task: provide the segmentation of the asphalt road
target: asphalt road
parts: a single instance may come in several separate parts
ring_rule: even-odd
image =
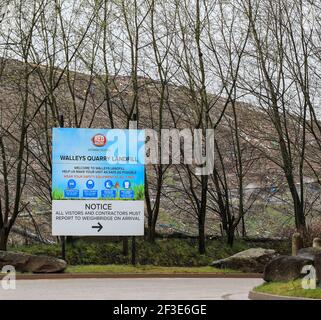
[[[245,279],[236,278],[232,279],[224,278],[166,278],[110,279],[74,279],[52,280],[17,280],[15,290],[3,290],[0,285],[0,300],[6,300],[15,299],[20,300],[29,299],[33,300],[80,299],[91,300],[89,299],[122,300],[128,299],[133,300],[147,299],[158,300],[173,300],[178,299],[187,300],[191,299],[212,300],[246,300],[249,292],[252,288],[262,283],[262,279]]]

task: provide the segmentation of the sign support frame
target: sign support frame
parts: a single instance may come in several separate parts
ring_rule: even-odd
[[[136,236],[141,234],[141,232],[137,233],[133,232],[131,238],[131,263],[136,266],[136,255],[137,251],[136,242]],[[65,236],[67,235],[63,233],[60,237],[61,247],[61,253],[62,259],[66,260],[66,239],[68,239],[69,238]],[[129,129],[132,129],[133,131],[137,131],[138,126],[137,121],[137,115],[135,112],[132,117],[133,120],[130,122]],[[64,122],[64,114],[60,114],[58,118],[58,121],[60,128],[64,128],[65,127]],[[144,217],[143,201],[140,205],[141,209],[140,210]],[[128,247],[128,239],[129,238],[125,237],[126,243],[127,241],[127,249]],[[61,211],[56,211],[58,214],[63,211],[65,209],[60,209]],[[59,196],[58,196],[53,199],[57,200],[60,200]],[[55,234],[59,235],[59,231],[55,230]],[[54,204],[59,207],[58,201]],[[68,129],[61,129],[63,130],[70,130]],[[63,231],[68,233],[66,230]],[[101,226],[100,229],[102,229]],[[61,220],[63,219],[58,219]],[[99,229],[98,232],[100,231]]]
[[[137,252],[136,243],[136,237],[134,236],[132,236],[131,247],[131,263],[134,267],[136,264],[136,250]],[[135,112],[133,115],[133,119],[131,129],[138,129],[137,115]]]
[[[65,260],[66,258],[66,238],[65,236],[61,236],[61,251],[62,259]],[[59,118],[59,124],[61,128],[64,128],[64,116],[62,113]]]

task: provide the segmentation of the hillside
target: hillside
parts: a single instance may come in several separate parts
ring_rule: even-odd
[[[159,129],[159,108],[161,101],[161,83],[150,79],[137,78],[138,87],[135,95],[132,78],[123,76],[109,76],[94,74],[90,75],[52,68],[42,65],[26,65],[18,61],[1,59],[0,64],[0,123],[9,131],[3,131],[4,136],[10,143],[7,151],[11,156],[12,169],[19,139],[19,121],[23,104],[27,104],[29,126],[27,134],[29,157],[24,160],[31,165],[26,178],[26,194],[24,200],[30,202],[30,210],[22,212],[16,226],[50,240],[50,179],[51,173],[50,152],[51,127],[58,126],[59,116],[64,115],[65,127],[111,128],[125,128],[136,98],[138,107],[139,128]],[[236,102],[239,140],[244,162],[244,172],[243,183],[249,222],[248,234],[254,236],[274,236],[278,234],[281,227],[293,227],[292,209],[288,199],[289,195],[286,187],[281,168],[277,164],[280,160],[277,135],[267,119],[268,113],[253,106],[240,102]],[[215,155],[218,168],[226,173],[232,205],[236,207],[238,200],[238,173],[235,155],[236,131],[234,114],[231,103],[227,105],[224,97],[208,94],[211,107],[210,116],[213,123],[217,122],[225,106],[225,112],[215,132],[218,150]],[[163,197],[157,229],[163,233],[183,232],[190,234],[196,234],[195,215],[191,211],[186,198],[181,196],[183,191],[181,185],[182,173],[181,168],[171,165],[164,175]],[[192,128],[196,126],[198,105],[188,88],[170,84],[166,86],[162,118],[162,128]],[[314,175],[320,168],[314,154],[314,147],[312,143],[306,157],[311,158],[312,168],[307,168],[304,182],[313,199],[319,196],[320,188]],[[210,200],[207,217],[208,222],[207,233],[212,234],[220,234],[220,229],[215,200],[215,192],[211,181],[210,186],[213,196]],[[150,181],[151,197],[153,199],[156,169],[150,164],[147,170]],[[290,131],[293,136],[293,141],[297,139],[297,128],[294,116]],[[271,224],[271,231],[267,232],[266,224]],[[315,206],[314,212],[319,211],[319,206]],[[1,179],[0,193],[4,183]]]

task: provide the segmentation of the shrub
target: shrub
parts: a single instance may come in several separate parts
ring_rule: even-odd
[[[267,247],[271,247],[271,243],[262,244],[260,243],[248,243],[241,240],[237,240],[232,248],[226,244],[226,240],[211,240],[207,241],[207,251],[205,255],[198,254],[198,244],[196,239],[157,239],[154,243],[150,243],[141,239],[137,239],[137,250],[136,255],[138,264],[144,265],[171,266],[185,266],[189,267],[198,266],[205,266],[215,260],[227,257],[237,252],[253,247],[263,246]],[[131,256],[124,256],[122,252],[122,241],[104,242],[91,242],[82,240],[78,240],[71,244],[66,244],[66,260],[71,265],[79,265],[98,264],[102,265],[109,264],[130,264],[131,260]],[[39,245],[21,246],[10,249],[39,255],[42,254],[57,257],[61,257],[61,248],[59,244],[53,245]]]
[[[225,245],[219,241],[210,241],[208,247],[208,253],[205,255],[199,255],[196,240],[174,239],[160,239],[152,243],[139,239],[137,242],[137,263],[144,265],[175,266],[199,266],[208,265],[212,260],[228,256],[232,251],[236,252],[238,249],[237,245],[235,250],[228,248],[225,249]],[[122,253],[122,242],[87,242],[83,240],[79,240],[72,244],[67,244],[66,249],[66,260],[70,265],[103,264],[123,264],[130,263],[130,255],[125,257]],[[33,254],[41,255],[47,255],[57,257],[61,257],[61,248],[59,244],[53,245],[40,245],[20,246],[12,249],[18,251],[22,251]]]

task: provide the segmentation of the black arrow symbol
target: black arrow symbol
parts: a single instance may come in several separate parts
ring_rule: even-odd
[[[100,232],[102,230],[103,226],[98,222],[98,226],[92,226],[93,229],[98,229],[97,232]]]

